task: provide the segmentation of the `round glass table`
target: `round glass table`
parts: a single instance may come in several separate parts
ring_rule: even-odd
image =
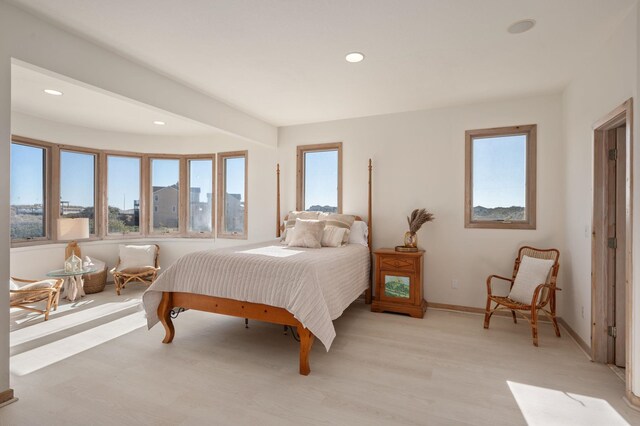
[[[48,272],[46,276],[53,278],[65,278],[63,290],[64,292],[64,297],[70,301],[74,301],[81,297],[86,296],[83,288],[84,282],[82,276],[85,274],[96,272],[96,268],[86,268],[79,271],[67,272],[63,269],[59,269]]]

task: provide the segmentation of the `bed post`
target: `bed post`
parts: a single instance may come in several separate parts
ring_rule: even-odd
[[[276,232],[276,237],[280,238],[281,234],[281,222],[280,218],[281,214],[280,207],[280,170],[279,163],[277,163],[277,168],[276,172],[277,176],[277,193],[276,210],[277,208],[276,217],[277,215],[276,222],[277,227]]]
[[[306,328],[301,324],[297,326],[297,330],[300,340],[300,357],[299,374],[307,376],[310,373],[309,356],[314,339],[314,335]]]
[[[172,292],[163,292],[161,301],[158,307],[157,314],[160,321],[163,325],[165,329],[165,337],[162,343],[171,343],[175,335],[175,331],[170,314],[173,307],[172,304]]]
[[[370,254],[372,250],[372,161],[373,160],[369,159],[368,170],[368,238],[367,240]],[[365,304],[372,304],[372,278],[373,264],[371,264],[370,271],[369,284],[369,288],[365,292]]]

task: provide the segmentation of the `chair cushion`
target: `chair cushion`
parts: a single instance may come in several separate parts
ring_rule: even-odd
[[[310,220],[296,219],[296,223],[293,232],[289,246],[292,247],[321,248],[321,244],[323,233],[325,226],[325,222],[317,220]]]
[[[119,245],[119,253],[120,263],[117,269],[118,272],[127,270],[127,271],[131,270],[140,271],[146,269],[155,267],[156,247],[155,245]]]
[[[16,282],[12,279],[10,277],[9,282],[10,291],[11,290],[16,290],[20,288]]]
[[[19,288],[20,291],[29,290],[47,289],[55,286],[57,280],[52,279],[50,280],[46,280],[40,281],[33,283],[28,284]],[[11,292],[10,297],[11,303],[15,303],[24,300],[29,299],[34,297],[34,294],[18,292],[18,293]],[[38,298],[38,300],[42,300],[47,298],[49,294],[43,293],[41,297]]]
[[[513,286],[509,295],[510,299],[527,305],[531,304],[533,295],[535,290],[538,285],[546,283],[551,269],[555,261],[548,259],[539,259],[530,257],[525,255],[522,259]]]

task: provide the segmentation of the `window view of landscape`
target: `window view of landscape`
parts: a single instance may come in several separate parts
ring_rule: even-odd
[[[331,150],[329,151],[313,151],[304,153],[304,209],[308,211],[319,211],[331,213],[337,213],[338,209],[338,150]]]
[[[233,157],[224,159],[224,182],[225,188],[224,195],[224,233],[231,233],[244,234],[245,195],[245,157]]]
[[[10,164],[11,168],[10,201],[10,232],[12,240],[39,238],[46,236],[45,219],[45,174],[46,150],[42,148],[12,143]]]
[[[95,233],[95,162],[96,158],[94,154],[90,154],[68,151],[60,151],[60,213],[62,217],[73,218],[89,218],[90,231],[91,235]]]
[[[213,197],[212,191],[213,179],[213,160],[203,159],[205,160],[189,160],[189,178],[190,184],[189,207],[189,232],[197,232],[208,233],[212,232],[212,219]]]
[[[526,221],[526,165],[527,135],[522,135],[481,138],[474,138],[472,142],[472,181],[473,185],[472,200],[473,204],[472,221]]]
[[[153,232],[174,232],[179,230],[179,171],[180,165],[178,159],[151,159],[151,166],[152,204]]]
[[[140,166],[140,158],[115,156],[108,156],[107,161],[107,187],[108,209],[108,233],[121,233],[140,232]]]

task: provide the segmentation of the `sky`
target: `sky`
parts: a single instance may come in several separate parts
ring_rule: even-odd
[[[227,187],[227,193],[236,194],[240,194],[243,202],[245,199],[245,158],[243,157],[232,158],[225,158],[225,168],[226,176],[225,180]]]
[[[515,136],[484,138],[474,138],[473,143],[473,157],[472,161],[473,173],[473,206],[498,207],[525,206],[526,164],[526,135],[517,135]]]
[[[43,179],[44,149],[11,143],[11,169],[10,202],[12,205],[31,204],[43,204]]]
[[[325,205],[337,207],[338,165],[338,150],[330,151],[315,151],[305,153],[305,210],[314,205],[326,206]]]

